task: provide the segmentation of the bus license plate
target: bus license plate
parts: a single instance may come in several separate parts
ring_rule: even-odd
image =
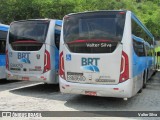
[[[86,78],[83,76],[83,73],[79,73],[67,72],[67,80],[78,81],[85,81]]]
[[[22,77],[22,80],[29,80],[29,77]]]
[[[94,91],[85,91],[85,95],[93,96],[97,96],[97,93]]]

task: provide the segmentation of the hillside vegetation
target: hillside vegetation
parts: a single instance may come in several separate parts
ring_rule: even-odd
[[[152,33],[158,41],[160,38],[160,24],[159,19],[160,21],[160,14],[159,16],[160,10],[160,4],[159,0],[0,0],[0,18],[1,22],[6,24],[10,24],[10,22],[17,20],[27,19],[40,18],[45,18],[62,19],[64,15],[75,12],[89,11],[98,10],[117,10],[124,9],[133,11],[138,17],[147,27]]]

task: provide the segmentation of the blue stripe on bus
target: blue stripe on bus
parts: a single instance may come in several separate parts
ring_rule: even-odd
[[[59,51],[55,45],[54,49],[55,55],[55,62],[54,60],[55,66],[54,67],[56,71],[59,69]],[[62,20],[56,20],[55,24],[61,26],[62,26]],[[60,34],[62,32],[59,30],[55,29],[55,33]]]
[[[62,20],[56,20],[56,23],[54,24],[61,26],[62,26]]]
[[[7,55],[0,55],[0,66],[5,66],[6,64],[5,60],[6,56]]]
[[[58,70],[59,68],[59,51],[56,47],[54,48],[55,54],[55,62],[54,60],[55,64],[55,69]]]
[[[3,31],[8,31],[9,27],[5,26],[0,26],[0,30]]]
[[[134,35],[132,35],[132,37],[135,41],[143,43],[145,42],[142,38],[138,37],[137,37]]]
[[[52,60],[53,65],[53,69],[54,71],[58,71],[59,67],[59,51],[56,46],[52,46],[53,54],[51,55],[53,62]]]
[[[151,67],[154,61],[153,57],[149,56],[140,57],[136,55],[136,54],[133,49],[133,59],[132,57],[133,64],[132,62],[133,70],[133,77],[134,77],[142,73],[142,71],[143,73],[145,69],[146,71],[146,69]]]

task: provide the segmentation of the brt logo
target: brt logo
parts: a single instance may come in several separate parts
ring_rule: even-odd
[[[19,58],[20,62],[25,63],[30,63],[29,56],[30,53],[18,53],[18,60]]]
[[[24,58],[29,59],[29,54],[31,53],[18,53],[18,59],[20,59]]]
[[[91,65],[99,66],[98,65],[98,61],[101,59],[99,58],[82,58],[81,61],[82,66]]]

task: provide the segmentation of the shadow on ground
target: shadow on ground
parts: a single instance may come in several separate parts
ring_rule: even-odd
[[[8,84],[9,83],[20,82],[19,80],[11,80],[1,79],[0,81],[0,85]]]
[[[11,92],[16,93],[20,93],[25,94],[26,93],[27,94],[33,92],[31,93],[38,94],[46,94],[56,92],[60,91],[59,90],[59,85],[57,84],[46,84],[40,83],[35,85],[34,83],[32,86],[32,84],[28,86],[25,86],[21,88],[16,88],[10,91]]]

